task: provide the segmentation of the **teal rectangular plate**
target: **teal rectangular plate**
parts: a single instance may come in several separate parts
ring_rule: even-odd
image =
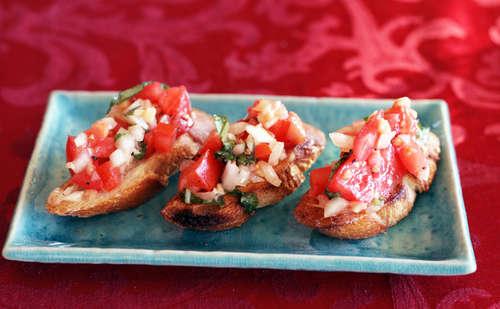
[[[48,193],[69,177],[64,165],[66,136],[83,130],[104,115],[113,92],[91,92],[55,91],[51,95],[45,116],[27,172],[3,253],[6,259],[25,261],[67,263],[101,263],[292,269],[332,271],[378,272],[433,275],[455,275],[475,272],[476,265],[469,234],[454,150],[451,138],[449,115],[446,103],[440,100],[417,100],[414,105],[424,125],[429,126],[440,138],[442,145],[441,159],[435,180],[430,191],[419,196],[410,215],[385,233],[371,239],[352,241],[332,239],[297,223],[293,216],[293,210],[299,199],[308,187],[308,180],[293,194],[274,206],[260,209],[243,227],[216,233],[183,230],[164,221],[159,211],[176,192],[177,176],[172,177],[169,186],[150,201],[135,209],[86,219],[53,216],[47,213],[44,206]],[[210,113],[226,114],[233,121],[244,116],[247,106],[258,98],[265,97],[282,100],[290,110],[297,112],[303,120],[315,125],[327,133],[366,116],[376,109],[389,107],[389,100],[294,97],[260,95],[194,94],[190,97],[194,106]],[[325,165],[338,157],[338,150],[330,142],[314,167]]]

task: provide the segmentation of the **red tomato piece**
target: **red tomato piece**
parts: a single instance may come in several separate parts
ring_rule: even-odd
[[[98,158],[108,158],[115,149],[114,138],[115,137],[107,137],[103,139],[98,141],[95,141],[92,146],[92,155]]]
[[[144,137],[144,141],[146,145],[146,152],[145,156],[146,158],[153,154],[155,150],[154,145],[154,135],[152,131],[148,131],[150,132],[145,133]]]
[[[310,176],[310,185],[309,194],[312,196],[316,196],[324,192],[328,184],[329,178],[330,172],[331,174],[332,167],[331,165],[320,168],[311,171]]]
[[[178,129],[178,134],[181,134],[185,132],[193,125],[193,121],[191,115],[192,110],[190,101],[188,93],[184,85],[179,87],[171,87],[164,91],[159,99],[159,104],[161,109],[163,113],[168,115],[171,119],[171,123],[175,125]]]
[[[425,180],[423,176],[428,172],[428,163],[427,159],[424,154],[420,148],[412,138],[408,135],[400,135],[393,140],[393,144],[395,147],[398,157],[401,161],[403,165],[411,174],[420,179]]]
[[[353,156],[359,161],[366,161],[374,149],[378,138],[378,124],[380,116],[380,112],[378,115],[374,115],[370,117],[366,124],[362,127],[357,136],[355,137],[353,147]]]
[[[99,175],[103,183],[103,187],[105,191],[111,191],[121,183],[121,179],[122,177],[121,172],[119,167],[113,167],[110,161],[108,161],[97,167],[97,172]]]
[[[165,90],[163,85],[160,82],[154,81],[144,87],[144,89],[134,96],[137,98],[150,100],[151,102],[158,103],[161,96]]]
[[[351,155],[349,159],[340,166],[331,179],[327,187],[330,192],[338,192],[345,199],[352,201],[372,202],[374,195],[374,191],[375,187],[371,171],[367,163],[355,160],[354,156]]]
[[[153,131],[153,142],[155,151],[165,153],[171,150],[171,148],[175,141],[176,137],[176,132],[177,130],[175,126],[171,124],[159,123],[157,127]]]
[[[108,136],[109,132],[110,131],[105,123],[101,121],[98,121],[92,125],[91,128],[86,131],[85,132],[90,139],[93,136],[96,140],[100,140]]]
[[[207,138],[205,143],[204,145],[198,153],[203,153],[208,149],[215,153],[217,151],[221,149],[223,145],[222,141],[220,137],[216,131],[212,131]]]
[[[223,171],[224,164],[216,159],[213,152],[209,149],[208,149],[197,159],[190,165],[181,171],[178,187],[180,191],[186,188],[196,191],[211,191],[218,183]]]
[[[248,118],[253,118],[257,117],[259,112],[254,109],[260,102],[260,100],[256,100],[252,105],[247,108]]]
[[[259,160],[267,161],[272,151],[268,143],[262,143],[255,146],[255,157]]]
[[[171,124],[159,123],[157,127],[153,131],[153,143],[155,151],[162,152],[169,152],[172,146],[175,141],[176,135],[176,128]]]
[[[287,118],[283,120],[279,120],[271,127],[269,129],[274,135],[277,140],[282,142],[286,142],[288,129],[290,125],[290,123]]]
[[[103,187],[103,183],[98,173],[95,171],[88,173],[87,170],[84,170],[80,172],[75,174],[71,177],[70,182],[86,190],[91,190],[89,189],[100,191]]]
[[[66,146],[66,156],[67,162],[71,162],[74,161],[80,152],[78,148],[75,143],[75,136],[68,136]]]
[[[286,140],[290,147],[293,147],[297,145],[301,144],[305,141],[306,137],[306,135],[304,127],[302,122],[300,118],[297,114],[293,112],[289,112],[289,115],[288,120],[290,123],[288,129]]]
[[[375,183],[375,187],[380,197],[385,198],[389,197],[397,188],[401,182],[402,178],[406,172],[400,161],[396,155],[394,147],[392,145],[380,151],[378,155],[379,159],[376,166],[371,166],[372,170],[372,175]]]

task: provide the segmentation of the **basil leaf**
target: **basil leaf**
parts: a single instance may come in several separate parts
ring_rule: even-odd
[[[215,114],[213,116],[214,122],[217,132],[221,139],[223,143],[227,142],[227,135],[229,128],[229,122],[226,116],[223,116]]]
[[[114,138],[114,141],[116,141],[123,136],[127,134],[128,133],[117,133]]]
[[[107,113],[109,113],[109,112],[113,106],[118,104],[132,97],[137,94],[144,89],[145,86],[149,85],[152,81],[147,81],[122,91],[117,94],[119,95],[114,96],[110,102],[110,104]]]
[[[255,193],[251,192],[246,192],[242,194],[240,198],[240,202],[245,209],[246,212],[248,213],[252,212],[257,208],[258,204],[258,199]]]
[[[146,143],[143,141],[141,141],[140,143],[139,141],[140,151],[141,152],[133,154],[134,158],[138,160],[143,159],[146,153],[147,147]]]
[[[241,154],[236,157],[236,162],[238,166],[241,165],[250,165],[254,163],[255,163],[256,160],[254,156],[252,155],[245,154]]]

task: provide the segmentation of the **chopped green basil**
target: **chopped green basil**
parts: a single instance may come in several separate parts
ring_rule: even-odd
[[[246,212],[248,213],[252,212],[257,208],[258,204],[258,199],[255,193],[251,192],[246,192],[242,194],[240,198],[240,202],[245,209]]]
[[[116,141],[122,137],[123,136],[127,134],[128,133],[117,133],[114,138],[115,142]]]
[[[118,104],[132,97],[137,94],[144,89],[144,87],[152,83],[151,81],[147,81],[122,91],[117,94],[119,95],[114,96],[110,102],[110,104],[107,113],[109,113],[109,112],[113,106]],[[168,89],[170,87],[169,86],[163,83],[161,84],[164,89]]]
[[[255,193],[251,192],[242,192],[238,189],[234,189],[233,191],[228,192],[228,194],[230,194],[234,195],[239,198],[240,203],[244,208],[247,213],[251,213],[252,212],[257,208],[258,204],[258,199]]]
[[[140,151],[139,153],[135,153],[133,154],[134,158],[138,160],[143,159],[146,153],[147,147],[146,143],[144,141],[140,141],[142,142],[139,142]]]
[[[251,164],[255,163],[256,160],[253,154],[247,155],[249,154],[241,154],[236,157],[236,162],[238,166],[243,165],[251,165]]]

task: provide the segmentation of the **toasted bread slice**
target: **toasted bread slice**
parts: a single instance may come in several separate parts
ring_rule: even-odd
[[[118,187],[108,192],[98,192],[94,190],[86,190],[79,201],[66,201],[63,193],[70,183],[66,183],[52,191],[47,200],[46,208],[50,213],[63,216],[89,217],[127,209],[138,206],[146,201],[168,183],[169,176],[176,172],[181,162],[194,156],[198,151],[208,134],[213,128],[213,123],[210,116],[198,110],[192,110],[194,125],[189,132],[182,135],[177,139],[169,153],[155,153],[150,157],[132,164],[124,176],[123,181]]]
[[[266,182],[251,183],[243,187],[239,187],[240,192],[252,192],[256,194],[259,203],[258,208],[268,206],[276,203],[280,201],[286,196],[295,191],[303,182],[305,178],[304,172],[309,169],[319,156],[324,148],[325,144],[325,137],[323,132],[312,126],[304,123],[304,127],[306,131],[307,139],[304,143],[296,147],[293,152],[295,157],[291,162],[284,160],[274,167],[282,182],[281,187],[276,187]],[[240,203],[237,197],[227,193],[224,197],[224,206],[200,204],[186,204],[179,195],[168,202],[166,206],[161,212],[164,218],[168,221],[182,227],[199,230],[219,231],[234,228],[240,226],[244,223],[251,217],[252,213],[245,212],[244,208]]]
[[[364,210],[358,213],[350,212],[340,214],[336,216],[324,218],[323,213],[323,209],[317,206],[319,203],[316,197],[310,196],[307,192],[302,198],[294,212],[296,220],[302,224],[317,229],[322,233],[331,237],[343,239],[362,239],[372,237],[380,233],[384,232],[390,227],[395,225],[409,214],[413,207],[417,194],[428,190],[434,178],[437,168],[437,162],[439,158],[439,140],[437,136],[430,132],[427,141],[427,145],[429,147],[429,165],[430,171],[428,180],[424,182],[420,181],[410,174],[405,175],[399,188],[390,198],[386,200],[383,206],[374,214]]]

